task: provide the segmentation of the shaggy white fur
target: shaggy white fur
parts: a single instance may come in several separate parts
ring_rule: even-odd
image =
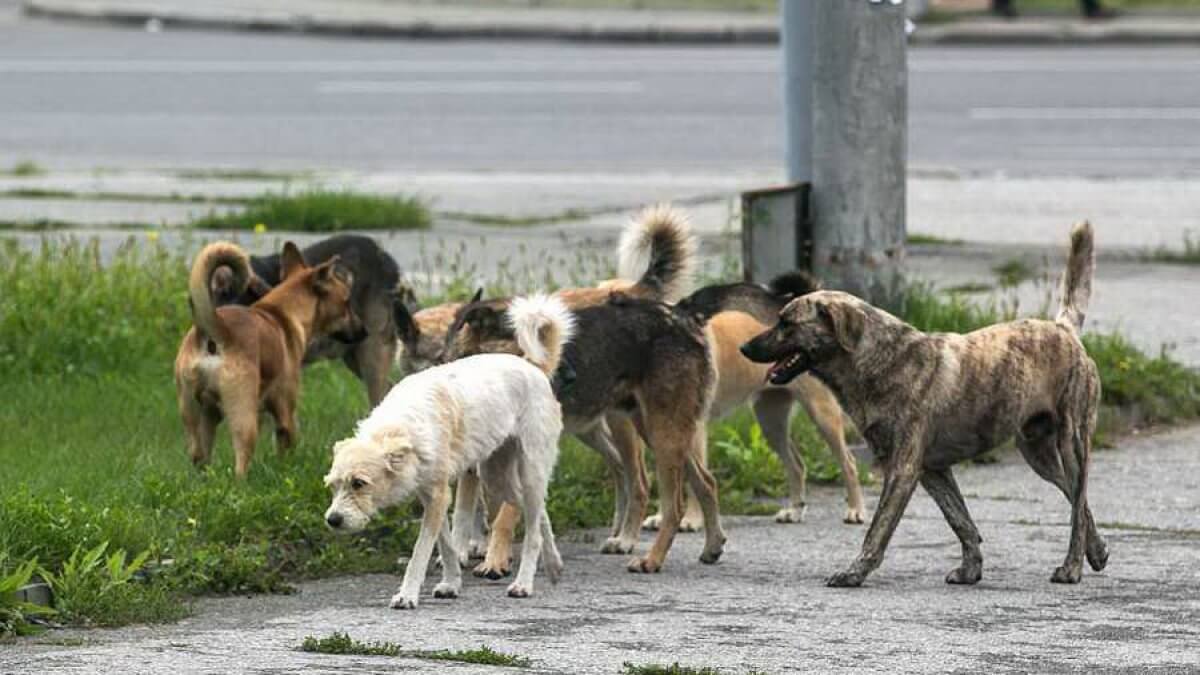
[[[650,272],[662,275],[667,284],[663,290],[661,300],[668,303],[675,303],[688,293],[692,283],[693,270],[692,266],[696,257],[696,241],[686,214],[668,204],[658,204],[644,209],[628,222],[618,242],[618,273],[621,278],[634,282]],[[651,266],[655,240],[663,244],[670,242],[679,249],[665,261],[678,267],[670,274],[663,274],[667,270],[652,270]]]
[[[417,494],[424,508],[421,530],[398,593],[390,600],[393,608],[416,608],[435,540],[444,563],[442,581],[434,588],[435,597],[456,597],[461,589],[459,558],[446,518],[451,482],[476,464],[490,496],[522,506],[527,525],[520,566],[507,594],[525,598],[533,593],[533,581],[539,556],[552,582],[557,581],[562,565],[544,502],[558,450],[558,440],[562,430],[561,411],[545,373],[554,371],[563,344],[571,335],[570,314],[557,298],[529,298],[511,318],[527,353],[540,351],[546,358],[535,365],[517,356],[496,354],[473,356],[412,375],[399,382],[369,416],[360,422],[354,437],[335,444],[332,467],[325,480],[334,493],[325,519],[335,530],[360,531],[378,510]]]

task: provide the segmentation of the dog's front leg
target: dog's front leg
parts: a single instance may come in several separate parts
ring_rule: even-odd
[[[909,445],[893,454],[893,461],[885,481],[878,505],[868,530],[859,556],[847,569],[834,575],[827,580],[827,585],[834,587],[856,587],[861,585],[868,574],[880,565],[884,552],[915,489],[921,475],[920,454],[914,445]]]
[[[462,574],[460,565],[454,564],[444,565],[442,579],[433,592],[435,598],[457,598],[461,590],[462,582]],[[443,561],[460,559],[450,532],[449,523],[443,520],[438,541],[439,553]]]
[[[392,597],[390,607],[397,609],[415,609],[418,604],[421,585],[425,577],[434,545],[440,535],[449,501],[449,485],[444,481],[432,489],[429,494],[422,494],[421,499],[424,511],[419,535],[398,592]],[[443,567],[448,568],[454,566],[450,564]]]
[[[469,562],[472,540],[476,535],[476,515],[479,498],[479,482],[478,469],[473,467],[462,474],[458,480],[455,493],[455,503],[453,517],[453,544],[458,556],[459,565],[466,566]],[[443,553],[443,565],[446,560]]]

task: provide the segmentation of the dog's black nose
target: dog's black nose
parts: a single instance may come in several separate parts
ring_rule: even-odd
[[[343,517],[339,512],[335,512],[327,515],[326,521],[330,527],[337,528],[341,526],[343,522]]]
[[[750,343],[746,342],[740,346],[739,350],[745,357],[750,358],[751,354],[750,353],[751,349],[750,348]]]

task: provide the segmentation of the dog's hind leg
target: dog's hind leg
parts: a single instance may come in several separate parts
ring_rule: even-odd
[[[648,411],[649,419],[642,422],[639,427],[656,454],[655,461],[662,518],[654,543],[645,556],[633,558],[627,566],[630,572],[645,573],[659,572],[678,530],[684,504],[683,483],[685,467],[691,455],[692,429],[678,429],[678,421],[656,411]]]
[[[435,543],[442,537],[445,516],[450,500],[448,483],[443,482],[434,486],[428,494],[422,493],[420,497],[424,509],[420,531],[398,592],[391,599],[390,606],[395,609],[413,609],[418,606],[421,585],[425,577]],[[444,565],[443,569],[447,571],[454,565]]]
[[[865,501],[859,479],[857,463],[846,444],[842,410],[832,392],[813,377],[801,377],[796,380],[800,401],[839,463],[846,490],[847,509],[842,522],[850,524],[860,524],[865,521],[866,513]],[[799,458],[798,449],[792,448]]]
[[[789,430],[790,416],[794,400],[791,392],[784,390],[765,390],[760,393],[753,404],[754,413],[765,438],[771,448],[778,456],[785,469],[789,486],[789,503],[776,514],[775,521],[781,523],[798,523],[803,521],[806,505],[806,467],[802,456],[790,437]]]
[[[551,543],[557,555],[557,549],[553,541],[553,533],[542,521],[546,518],[545,499],[556,450],[552,447],[539,447],[539,444],[554,444],[557,440],[557,434],[544,438],[534,438],[532,433],[523,440],[523,456],[517,461],[522,501],[526,525],[520,564],[514,582],[508,586],[507,592],[510,597],[521,598],[532,596],[534,589],[534,577],[542,552],[544,537],[549,531]],[[547,463],[539,460],[547,457],[551,459]],[[557,576],[556,571],[549,573]]]
[[[267,408],[276,422],[276,446],[277,454],[281,456],[285,454],[294,446],[297,432],[297,426],[294,411],[296,397],[290,392],[277,391],[272,393],[267,400]]]
[[[646,482],[644,463],[641,456],[642,446],[636,431],[627,417],[611,415],[605,421],[578,436],[584,443],[597,450],[609,465],[614,475],[616,499],[612,528],[609,537],[600,548],[602,553],[631,553],[638,541],[638,527],[648,499],[648,488]]]
[[[180,407],[186,434],[189,456],[194,466],[200,468],[207,465],[211,458],[211,452],[215,436],[215,432],[221,417],[219,410],[204,408],[198,402],[184,402]]]
[[[563,565],[562,557],[557,547],[556,542],[548,512],[543,509],[541,524],[543,535],[542,563],[552,584],[557,584],[561,576]]]
[[[230,387],[222,393],[222,405],[225,412],[232,438],[235,455],[235,476],[243,480],[248,474],[249,466],[254,454],[258,435],[258,392],[248,387]]]
[[[947,574],[945,581],[950,584],[975,584],[982,578],[982,555],[979,545],[982,539],[972,520],[950,468],[938,470],[925,470],[921,477],[921,483],[940,509],[952,529],[960,541],[962,548],[962,563],[959,567]]]
[[[515,464],[519,454],[523,451],[518,440],[508,440],[491,457],[479,466],[480,475],[489,503],[498,504],[489,535],[487,551],[484,560],[473,569],[474,576],[496,580],[511,574],[511,549],[521,511],[516,504],[520,498],[517,489],[518,481]]]
[[[715,480],[702,461],[706,439],[706,429],[699,424],[694,437],[692,453],[686,465],[686,476],[690,486],[702,510],[706,537],[705,545],[700,557],[701,563],[714,564],[721,557],[726,538],[720,523],[718,495],[718,488]]]

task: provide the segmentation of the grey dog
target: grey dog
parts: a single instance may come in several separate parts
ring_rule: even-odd
[[[995,325],[966,334],[923,333],[886,312],[843,292],[822,291],[798,297],[781,311],[778,325],[743,345],[742,352],[754,362],[773,362],[767,378],[780,385],[808,371],[829,386],[865,437],[884,470],[885,479],[878,505],[857,560],[827,581],[830,586],[859,586],[878,565],[918,481],[936,502],[962,545],[962,564],[945,578],[951,584],[975,584],[982,576],[981,539],[952,474],[951,465],[987,451],[1014,437],[1022,456],[1038,475],[1058,487],[1072,504],[1070,545],[1064,563],[1050,576],[1053,583],[1079,583],[1084,555],[1096,572],[1104,568],[1109,553],[1097,530],[1086,499],[1087,476],[1100,392],[1099,372],[1079,339],[1094,271],[1093,231],[1087,222],[1074,227],[1057,316],[1054,321],[1029,319]]]

